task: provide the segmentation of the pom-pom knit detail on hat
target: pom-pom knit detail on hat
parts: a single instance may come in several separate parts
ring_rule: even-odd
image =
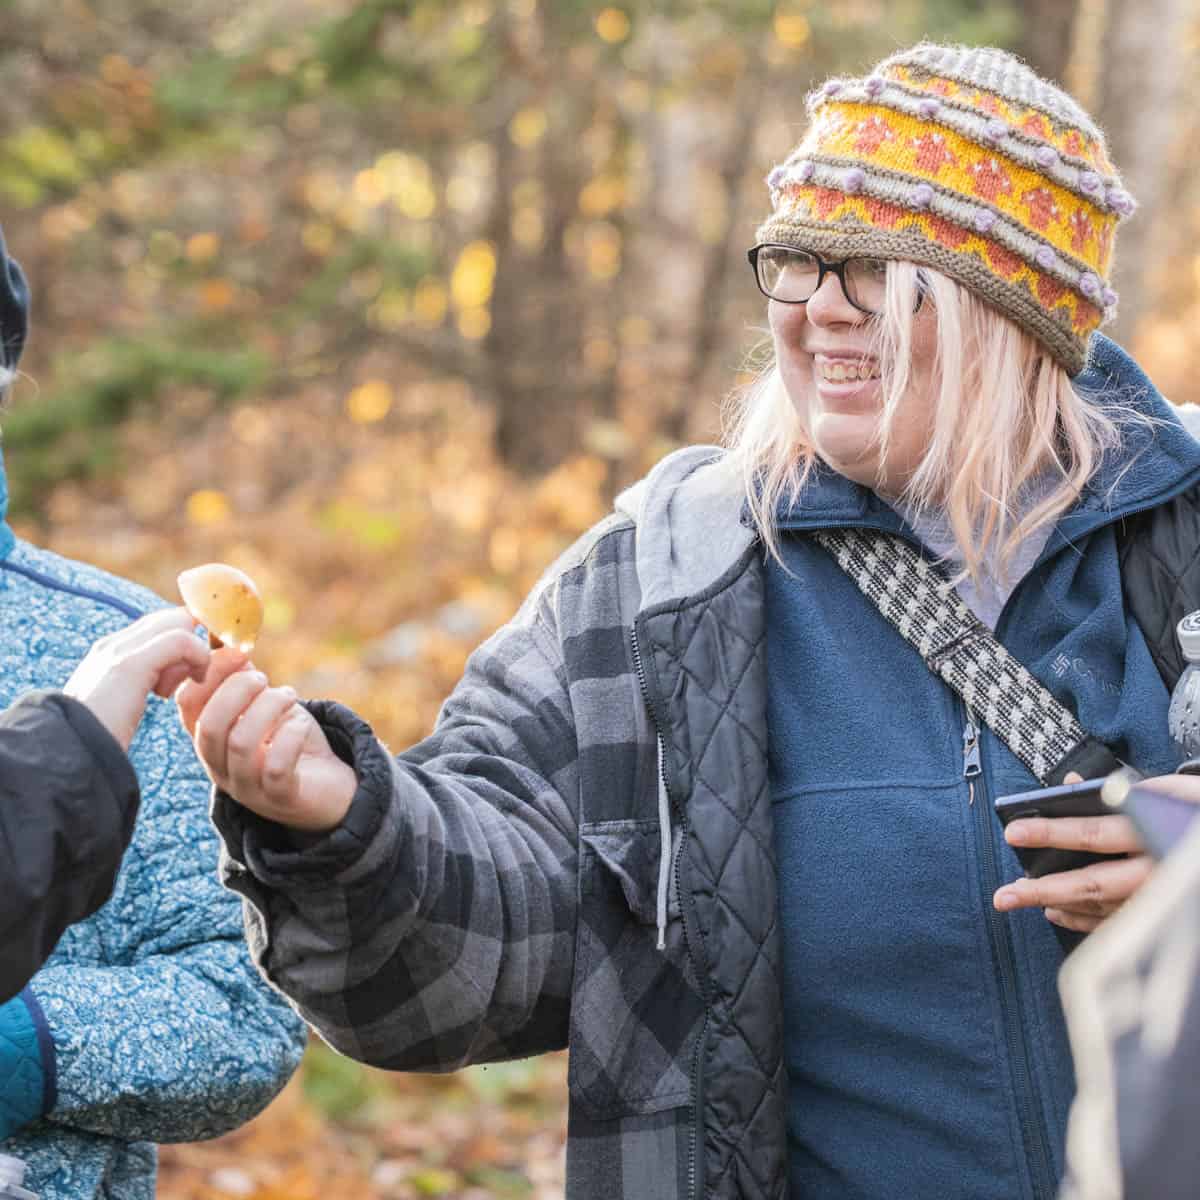
[[[1083,368],[1090,334],[1114,311],[1115,297],[1110,285],[1116,225],[1137,207],[1110,162],[1102,133],[1070,95],[1039,77],[1010,53],[994,49],[921,45],[888,57],[863,79],[833,79],[809,95],[810,126],[802,143],[769,177],[774,212],[758,231],[758,241],[780,243],[834,256],[866,255],[914,261],[941,271],[976,292],[1040,340],[1071,375]]]

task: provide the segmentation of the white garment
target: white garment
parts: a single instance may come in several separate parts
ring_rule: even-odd
[[[1009,565],[1007,577],[1001,580],[995,573],[995,559],[987,559],[982,565],[982,578],[978,588],[968,575],[956,585],[956,590],[975,615],[993,631],[1006,602],[1017,585],[1038,559],[1048,540],[1053,527],[1052,523],[1043,526],[1020,544]],[[909,506],[897,503],[895,509],[909,524],[925,546],[934,553],[954,576],[962,568],[964,560],[950,528],[948,519],[942,517],[922,518]],[[1043,499],[1053,485],[1053,479],[1039,478],[1026,487],[1021,507],[1022,516]]]

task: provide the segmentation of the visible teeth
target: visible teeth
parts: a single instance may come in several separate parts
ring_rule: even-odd
[[[869,381],[880,377],[878,371],[871,367],[852,363],[838,362],[831,362],[818,364],[818,371],[823,379],[833,382],[858,381]]]

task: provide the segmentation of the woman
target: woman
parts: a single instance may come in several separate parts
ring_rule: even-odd
[[[240,905],[212,877],[217,843],[207,816],[208,784],[171,704],[148,690],[170,691],[187,668],[200,672],[208,652],[191,637],[189,619],[140,587],[18,540],[5,520],[7,491],[0,461],[0,709],[11,709],[0,730],[0,774],[16,795],[0,794],[5,847],[16,863],[0,878],[6,961],[11,937],[17,939],[19,964],[5,963],[4,990],[16,985],[64,924],[75,919],[24,989],[0,1005],[0,1153],[26,1160],[25,1186],[44,1200],[114,1197],[147,1200],[154,1194],[157,1142],[199,1140],[233,1129],[263,1109],[290,1077],[304,1048],[304,1026],[252,970],[241,934]],[[10,378],[24,341],[28,296],[23,277],[0,241],[0,343]],[[110,873],[127,838],[129,845],[113,885]],[[18,841],[6,840],[15,818]]]
[[[1052,1197],[1058,1178],[1073,1073],[1054,979],[1063,956],[1054,929],[1087,930],[1134,892],[1149,871],[1143,856],[1025,881],[992,813],[993,797],[1038,786],[1032,773],[930,669],[818,542],[820,531],[854,529],[899,537],[938,559],[970,607],[1095,737],[1150,775],[1173,770],[1164,685],[1122,598],[1116,523],[1200,482],[1200,449],[1132,362],[1094,332],[1117,300],[1107,286],[1115,224],[1133,206],[1106,158],[1101,134],[1071,99],[1001,51],[922,46],[894,55],[863,80],[830,81],[814,98],[807,137],[770,180],[775,208],[752,255],[769,310],[776,365],[745,400],[727,452],[701,447],[673,454],[556,564],[513,620],[476,651],[429,739],[393,759],[354,715],[327,701],[297,706],[285,692],[222,664],[177,696],[213,780],[226,883],[248,899],[248,935],[255,960],[336,1048],[380,1067],[427,1070],[569,1046],[568,1194],[573,1197]],[[1025,842],[1135,851],[1123,818],[1024,826]]]

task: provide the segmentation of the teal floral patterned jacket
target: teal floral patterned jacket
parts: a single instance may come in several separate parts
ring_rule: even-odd
[[[304,1024],[252,968],[243,939],[240,901],[217,882],[217,838],[208,818],[209,785],[171,703],[153,698],[130,751],[143,794],[134,836],[110,901],[92,917],[68,929],[52,956],[22,994],[0,1008],[0,1153],[17,1154],[29,1164],[26,1185],[44,1200],[151,1200],[155,1193],[156,1143],[201,1140],[231,1130],[260,1112],[285,1084],[299,1062],[305,1041]],[[0,461],[0,709],[31,688],[60,687],[95,640],[164,603],[145,589],[16,540],[5,520],[7,490]]]

